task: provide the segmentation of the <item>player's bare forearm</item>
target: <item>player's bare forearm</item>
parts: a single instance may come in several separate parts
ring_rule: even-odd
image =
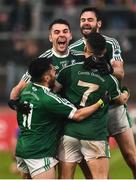
[[[24,80],[21,80],[12,90],[10,94],[10,99],[14,99],[13,100],[17,99],[21,91],[21,90],[25,88],[27,84]]]
[[[73,119],[77,121],[81,121],[90,116],[91,115],[102,106],[103,102],[100,98],[100,100],[94,104],[87,107],[82,108],[77,110],[74,115],[73,118]]]
[[[122,69],[118,68],[114,68],[114,70],[113,74],[118,80],[122,80],[124,77],[124,71]]]
[[[124,77],[124,71],[123,62],[121,61],[112,61],[111,65],[112,65],[113,70],[113,74],[118,80],[122,80]]]

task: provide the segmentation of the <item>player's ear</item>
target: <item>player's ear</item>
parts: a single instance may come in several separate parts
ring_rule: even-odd
[[[97,22],[97,27],[100,28],[101,28],[102,24],[102,21],[101,20]]]
[[[70,32],[70,40],[72,40],[73,36],[72,37],[72,32]]]
[[[52,42],[52,37],[50,33],[49,36],[49,41]]]
[[[43,75],[45,76],[41,77],[43,78],[43,82],[48,82],[49,80],[49,75],[47,73]]]

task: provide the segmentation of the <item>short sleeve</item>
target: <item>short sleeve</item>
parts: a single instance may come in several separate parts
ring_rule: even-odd
[[[47,96],[47,93],[43,100],[44,106],[50,113],[54,113],[54,114],[70,118],[72,118],[76,110],[77,110],[75,106],[68,101],[67,99],[59,97],[58,95],[51,92],[49,92]]]
[[[111,99],[116,99],[119,95],[120,97],[121,91],[119,87],[119,82],[118,81],[114,76],[110,75],[109,81],[107,82],[108,86],[108,89]]]

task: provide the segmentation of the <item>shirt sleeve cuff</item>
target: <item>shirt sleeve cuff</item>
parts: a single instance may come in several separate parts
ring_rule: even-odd
[[[74,115],[77,110],[77,108],[73,108],[68,117],[70,119],[72,119]]]

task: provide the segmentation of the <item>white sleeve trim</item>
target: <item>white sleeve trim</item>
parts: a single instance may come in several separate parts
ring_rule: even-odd
[[[74,107],[70,113],[68,117],[70,119],[72,119],[74,115],[77,110],[78,109]]]
[[[30,82],[31,78],[31,75],[27,72],[22,76],[21,80],[23,80],[27,83]]]

